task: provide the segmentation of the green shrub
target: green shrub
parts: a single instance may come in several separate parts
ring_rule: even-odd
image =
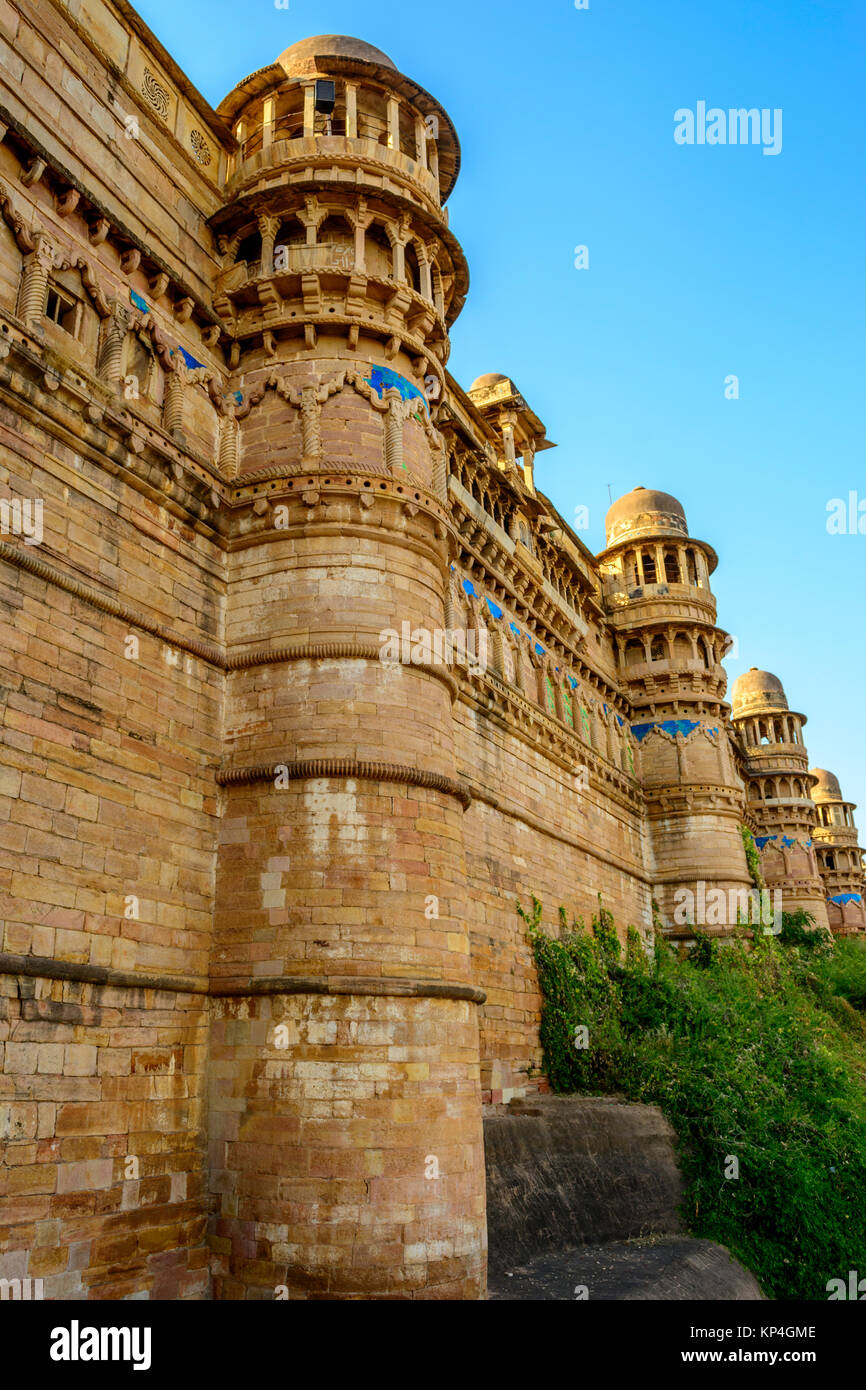
[[[601,904],[589,931],[560,911],[560,937],[544,932],[541,905],[534,900],[533,914],[524,913],[544,999],[541,1028],[546,1073],[555,1092],[614,1093],[660,1106],[676,1130],[687,1191],[683,1212],[692,1233],[724,1243],[754,1273],[770,1298],[827,1299],[826,1283],[855,1269],[866,1276],[866,1207],[861,1196],[866,1180],[866,1023],[857,1010],[866,1007],[866,942],[848,938],[828,947],[799,915],[784,921],[782,939],[759,936],[750,948],[740,937],[718,942],[702,936],[683,960],[660,937],[650,958],[634,928],[629,930],[624,962],[611,917]],[[725,1178],[733,1157],[739,1161],[739,1178]]]

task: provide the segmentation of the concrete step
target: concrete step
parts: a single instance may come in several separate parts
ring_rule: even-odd
[[[720,1245],[686,1236],[680,1214],[684,1183],[676,1159],[674,1132],[657,1107],[630,1103],[614,1097],[540,1096],[486,1109],[484,1124],[487,1185],[490,1299],[529,1299],[761,1299],[758,1283]]]

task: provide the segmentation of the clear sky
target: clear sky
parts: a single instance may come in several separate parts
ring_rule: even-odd
[[[866,508],[864,452],[864,261],[863,98],[866,63],[866,2],[859,0],[596,0],[579,11],[572,0],[404,1],[292,0],[281,10],[270,0],[139,0],[140,14],[214,106],[236,82],[304,36],[342,32],[375,44],[446,106],[462,143],[462,170],[450,204],[450,224],[468,256],[471,280],[467,305],[453,328],[450,370],[465,387],[484,371],[510,375],[560,447],[538,456],[537,483],[569,520],[579,504],[589,507],[588,547],[602,549],[607,502],[640,484],[674,493],[686,508],[691,533],[714,545],[721,560],[713,579],[721,625],[738,638],[739,659],[725,662],[731,679],[755,664],[782,678],[791,707],[809,715],[806,737],[812,763],[836,772],[866,831],[863,604],[866,534],[828,535],[828,501],[856,492]],[[766,156],[759,145],[677,145],[674,112],[708,107],[782,109],[782,152]],[[577,245],[588,247],[589,269],[574,268]],[[725,379],[737,376],[740,399],[725,399]]]

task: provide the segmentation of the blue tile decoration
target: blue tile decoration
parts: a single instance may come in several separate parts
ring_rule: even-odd
[[[152,311],[145,299],[130,287],[129,292],[130,300],[134,307],[144,314],[148,314]],[[192,370],[206,366],[178,344],[177,349],[183,358],[188,368]],[[238,405],[242,402],[242,394],[236,391],[235,395]],[[172,347],[169,352],[172,357],[176,351]]]
[[[775,835],[769,835],[765,836],[755,837],[755,845],[761,850],[771,841],[775,841],[778,837]]]
[[[832,897],[827,901],[841,905],[848,902],[861,902],[862,898],[860,894],[854,893],[842,893]]]
[[[791,837],[783,836],[782,841],[783,845],[787,848],[796,843],[796,839]]]
[[[206,366],[207,365],[199,361],[180,345],[178,345],[178,349],[185,362],[187,367],[192,370]]]
[[[700,721],[695,721],[682,719],[678,720],[655,721],[632,725],[630,729],[639,743],[653,729],[658,727],[675,738],[680,733],[685,739],[696,729],[700,727]]]
[[[676,731],[687,734],[699,725],[696,721],[667,721],[660,726],[671,732]],[[497,622],[505,616],[503,609],[485,594],[483,597],[489,611]],[[654,724],[632,726],[632,730],[639,741]],[[464,578],[462,582],[463,590],[474,597],[479,597],[472,581]],[[519,638],[526,636],[515,622],[509,621],[509,629]],[[572,691],[578,691],[578,680],[566,672],[565,676]],[[547,650],[541,643],[534,641],[535,651],[540,655],[545,655]],[[626,728],[625,719],[614,711],[620,729]],[[457,567],[452,563],[449,568],[453,573]],[[609,713],[609,707],[604,703],[605,714]],[[555,671],[561,674],[561,668],[556,666]],[[639,734],[637,730],[644,730]]]
[[[396,389],[403,400],[417,399],[423,404],[425,411],[429,411],[426,397],[411,382],[391,369],[375,366],[371,368],[370,375],[364,379],[377,393],[381,398],[387,389]]]

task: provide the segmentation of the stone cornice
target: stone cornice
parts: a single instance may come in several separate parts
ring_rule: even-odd
[[[149,276],[160,274],[166,275],[180,297],[192,299],[196,316],[206,325],[220,325],[220,319],[212,308],[183,276],[183,272],[173,268],[132,230],[114,208],[106,205],[70,170],[64,166],[6,106],[0,103],[0,121],[28,153],[29,157],[44,160],[46,167],[45,174],[59,186],[74,189],[81,197],[78,210],[82,215],[87,208],[90,216],[104,218],[109,224],[108,239],[116,244],[120,254],[131,248],[140,253],[142,267]],[[184,156],[199,173],[198,166],[183,152]]]
[[[285,976],[209,979],[203,976],[191,978],[120,970],[38,956],[0,953],[0,975],[51,979],[104,987],[198,995],[209,998],[305,994],[364,996],[435,998],[462,1000],[482,1004],[486,999],[485,991],[464,983],[399,977],[323,976]]]
[[[467,785],[439,773],[402,765],[345,758],[322,758],[301,760],[288,759],[284,762],[224,768],[217,773],[216,780],[219,786],[248,785],[258,782],[275,782],[278,775],[284,775],[288,781],[297,780],[341,779],[379,781],[428,788],[456,798],[466,811],[471,803],[472,797]]]
[[[693,816],[704,811],[711,811],[716,815],[730,816],[740,822],[743,815],[744,795],[736,789],[720,784],[686,783],[661,787],[644,786],[644,799],[650,820],[672,814]]]

